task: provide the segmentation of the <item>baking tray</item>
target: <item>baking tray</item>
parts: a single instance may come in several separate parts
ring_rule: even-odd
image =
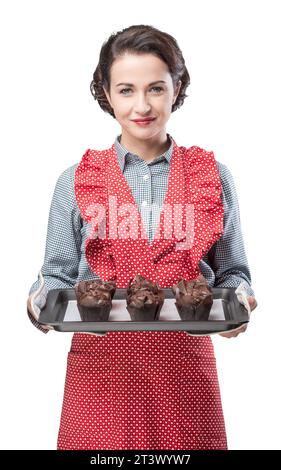
[[[239,302],[235,293],[235,288],[212,288],[214,300],[210,316],[208,321],[182,321],[176,308],[174,295],[171,289],[164,287],[165,300],[161,310],[159,320],[147,322],[137,322],[131,321],[129,314],[126,308],[126,289],[117,288],[112,301],[112,309],[109,316],[109,320],[104,322],[88,322],[82,321],[77,306],[75,291],[72,287],[68,289],[53,289],[48,292],[46,303],[39,316],[39,323],[52,325],[55,330],[63,332],[96,332],[119,331],[141,331],[145,330],[156,331],[185,331],[195,334],[209,334],[232,330],[249,321],[248,313],[245,307]]]

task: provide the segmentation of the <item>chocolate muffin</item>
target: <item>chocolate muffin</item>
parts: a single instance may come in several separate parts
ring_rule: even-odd
[[[82,321],[108,321],[110,311],[112,307],[112,299],[116,290],[116,285],[115,281],[104,281],[99,279],[99,280],[80,281],[74,285],[77,301],[77,305]]]
[[[181,279],[179,281],[176,285],[172,287],[172,290],[175,295],[176,299],[175,303],[181,319],[185,321],[195,321],[199,320],[204,321],[208,320],[213,302],[213,294],[211,289],[208,285],[206,279],[201,275],[196,279],[188,281]]]
[[[159,319],[161,309],[164,302],[164,291],[159,288],[158,284],[147,279],[140,275],[137,275],[131,279],[127,291],[126,299],[127,303],[126,307],[131,317],[131,321],[153,321]]]

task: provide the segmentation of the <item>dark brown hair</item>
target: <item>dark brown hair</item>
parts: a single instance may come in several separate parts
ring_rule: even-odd
[[[190,79],[182,53],[175,39],[167,33],[161,31],[150,25],[134,25],[112,34],[103,44],[100,53],[99,62],[93,75],[93,80],[91,81],[90,88],[92,94],[97,101],[100,107],[115,118],[114,112],[108,101],[104,92],[103,87],[109,92],[110,88],[110,69],[115,59],[127,52],[137,54],[146,53],[150,53],[158,57],[167,64],[175,88],[179,79],[182,82],[180,90],[176,100],[172,107],[172,113],[181,106],[188,95],[185,95],[185,91],[190,83]]]

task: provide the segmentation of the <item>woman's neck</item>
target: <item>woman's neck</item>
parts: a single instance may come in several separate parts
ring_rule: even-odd
[[[155,158],[164,153],[169,149],[170,145],[170,140],[168,134],[165,132],[163,136],[159,139],[157,136],[157,141],[155,138],[141,141],[137,140],[137,141],[130,136],[126,136],[122,133],[120,140],[121,145],[129,151],[129,152],[137,155],[144,160],[149,162],[154,160]]]

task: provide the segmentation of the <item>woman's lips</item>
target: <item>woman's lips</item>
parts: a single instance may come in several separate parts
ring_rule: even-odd
[[[153,121],[157,118],[154,118],[149,120],[143,121],[132,121],[134,122],[138,125],[143,126],[147,126],[153,122],[155,122]]]

